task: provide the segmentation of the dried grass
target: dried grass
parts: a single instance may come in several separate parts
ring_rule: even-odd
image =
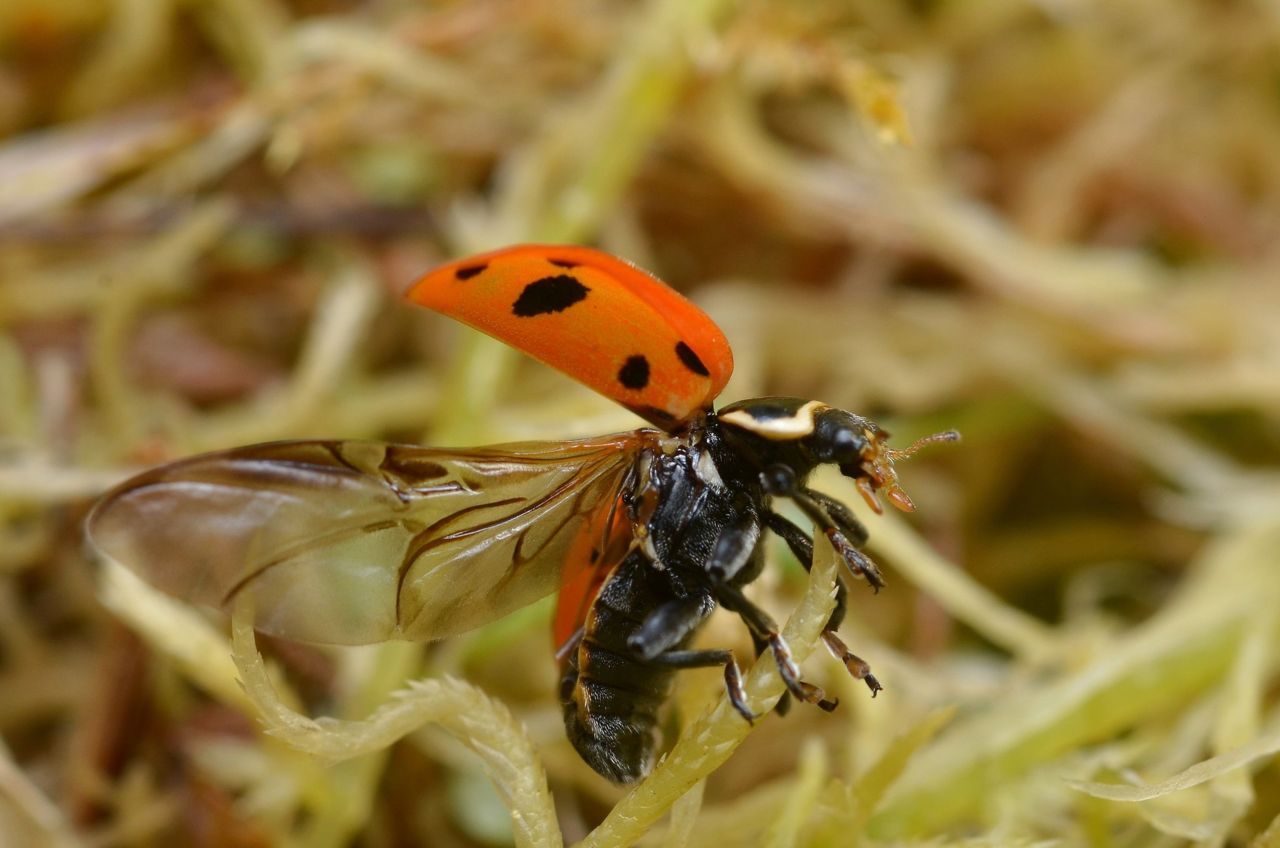
[[[424,5],[228,0],[17,0],[0,6],[0,828],[0,845],[518,845],[827,846],[907,844],[1280,845],[1277,612],[1280,608],[1280,111],[1279,13],[1264,3],[933,2],[494,0]],[[727,399],[770,393],[815,396],[886,420],[897,441],[956,426],[966,441],[902,469],[920,511],[911,523],[866,517],[891,585],[876,598],[855,591],[845,636],[888,686],[874,702],[833,663],[812,657],[805,674],[842,698],[835,715],[800,709],[749,730],[723,703],[716,674],[684,673],[673,701],[671,751],[649,779],[625,792],[604,783],[571,754],[560,727],[543,603],[448,644],[329,651],[235,634],[84,554],[80,523],[92,497],[134,469],[192,452],[289,436],[384,437],[460,445],[627,429],[631,416],[488,340],[397,304],[396,293],[437,259],[523,240],[593,242],[640,261],[697,298],[729,333],[739,362]],[[828,566],[808,584],[782,548],[757,591],[807,653],[829,598]],[[750,651],[739,624],[714,619],[703,640]],[[749,675],[761,707],[780,692],[767,662]]]

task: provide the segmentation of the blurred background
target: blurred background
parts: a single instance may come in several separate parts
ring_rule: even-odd
[[[474,0],[470,2],[294,0],[3,0],[0,12],[0,845],[505,845],[515,840],[505,797],[453,736],[423,728],[382,752],[328,767],[262,734],[253,708],[204,679],[181,630],[157,636],[126,602],[104,607],[100,568],[83,549],[82,519],[96,495],[132,471],[199,451],[296,436],[382,438],[455,446],[628,430],[641,422],[561,376],[442,318],[402,305],[397,294],[436,262],[517,241],[591,243],[634,260],[698,301],[727,331],[738,363],[724,401],[771,393],[815,397],[878,419],[898,443],[952,426],[965,436],[900,466],[917,515],[868,523],[890,586],[876,596],[854,585],[844,637],[887,687],[874,702],[830,657],[814,652],[805,674],[844,702],[835,714],[800,708],[761,721],[739,751],[646,832],[607,816],[624,795],[577,760],[562,735],[546,602],[450,643],[337,651],[262,639],[259,644],[306,714],[363,718],[411,677],[453,675],[476,684],[527,728],[555,801],[550,830],[600,845],[1094,844],[1280,846],[1280,552],[1280,5],[1268,0]],[[754,595],[783,620],[806,590],[805,574],[780,545]],[[716,672],[681,675],[666,736],[701,715],[723,687]],[[745,631],[724,615],[701,638],[750,658]],[[823,486],[856,501],[837,477]]]

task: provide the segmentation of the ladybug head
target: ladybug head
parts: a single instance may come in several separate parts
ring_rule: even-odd
[[[719,420],[734,431],[744,434],[755,444],[757,455],[766,462],[783,461],[802,475],[823,464],[836,464],[843,474],[853,480],[864,500],[877,514],[883,511],[878,495],[880,491],[896,507],[904,511],[914,511],[914,505],[899,484],[893,462],[911,456],[926,444],[958,440],[957,431],[947,431],[922,438],[903,450],[890,449],[886,444],[889,434],[867,418],[815,401],[775,397],[742,401],[723,408],[718,415]]]

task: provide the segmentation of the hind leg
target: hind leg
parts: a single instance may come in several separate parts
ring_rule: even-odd
[[[650,665],[674,669],[680,669],[723,666],[726,691],[733,707],[750,723],[757,717],[747,705],[740,670],[730,650],[685,650],[677,649],[696,628],[700,626],[716,607],[711,595],[695,595],[670,601],[653,610],[627,639],[627,647],[642,661]]]
[[[723,666],[726,691],[732,706],[745,719],[752,724],[759,716],[749,708],[740,670],[732,651],[725,649],[711,650],[673,650],[664,652],[648,660],[649,664],[674,669],[684,669]]]

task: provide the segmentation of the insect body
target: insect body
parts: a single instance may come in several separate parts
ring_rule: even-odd
[[[826,534],[851,570],[878,588],[884,584],[876,566],[856,548],[866,539],[865,530],[842,503],[805,486],[806,477],[819,464],[836,463],[865,485],[870,499],[881,489],[896,503],[910,507],[892,475],[891,460],[904,454],[884,448],[880,429],[864,418],[820,404],[791,398],[765,398],[734,404],[682,428],[670,451],[642,454],[636,483],[623,493],[640,523],[642,542],[631,546],[613,563],[601,560],[607,575],[589,605],[580,630],[567,636],[561,689],[567,732],[580,753],[598,771],[616,781],[629,782],[645,774],[653,753],[653,726],[671,674],[681,668],[722,666],[731,703],[749,721],[754,719],[747,705],[737,664],[730,650],[688,650],[690,637],[718,604],[741,616],[758,652],[771,651],[792,697],[830,709],[836,705],[818,688],[804,682],[773,619],[744,595],[742,589],[760,574],[763,564],[761,539],[767,529],[780,535],[805,567],[812,565],[812,541],[802,529],[773,509],[775,497],[789,498]],[[864,662],[849,652],[835,632],[844,614],[845,587],[838,588],[837,607],[823,632],[826,645],[875,692],[881,687]]]
[[[431,640],[465,631],[561,588],[555,625],[567,735],[586,762],[614,782],[642,777],[652,762],[656,715],[675,669],[720,665],[734,708],[751,721],[735,657],[727,650],[689,648],[692,636],[718,604],[742,617],[759,653],[771,652],[792,697],[829,709],[835,706],[818,688],[804,682],[774,621],[742,593],[763,567],[761,539],[767,530],[780,535],[807,568],[813,556],[809,535],[773,509],[777,498],[789,499],[831,542],[850,573],[881,587],[879,570],[859,549],[867,533],[842,503],[805,486],[817,465],[836,464],[877,511],[879,493],[904,510],[913,508],[898,484],[892,463],[925,442],[955,438],[944,432],[899,452],[885,447],[885,434],[868,419],[813,401],[775,397],[739,402],[715,412],[709,406],[733,367],[725,338],[707,316],[657,280],[607,255],[577,247],[525,246],[453,263],[424,276],[408,297],[464,319],[563,370],[663,427],[570,442],[517,444],[457,451],[370,442],[308,441],[258,445],[194,457],[135,476],[104,496],[88,519],[94,545],[169,593],[223,608],[247,598],[258,629],[289,638],[332,644],[361,644],[393,639]],[[844,610],[843,582],[824,642],[875,693],[880,684],[834,634]]]

